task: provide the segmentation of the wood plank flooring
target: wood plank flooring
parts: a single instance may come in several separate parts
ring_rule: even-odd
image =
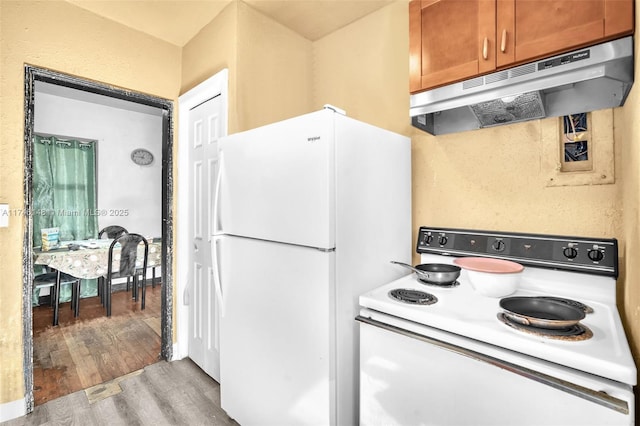
[[[122,389],[105,398],[89,399],[86,391],[79,391],[35,407],[34,413],[3,423],[3,426],[52,425],[103,425],[107,426],[128,425],[186,425],[237,426],[236,422],[229,418],[220,407],[220,390],[218,384],[189,359],[170,362],[161,361],[147,367],[143,370],[117,380],[114,386],[104,386]]]
[[[161,344],[160,326],[161,288],[158,284],[155,288],[147,287],[146,310],[140,310],[140,303],[132,300],[129,292],[124,291],[113,293],[112,300],[112,316],[108,319],[98,297],[80,299],[80,317],[74,318],[68,302],[60,305],[59,326],[52,327],[52,308],[46,305],[33,308],[33,319],[34,352],[33,356],[34,378],[34,401],[37,406],[60,397],[125,375],[159,361]]]
[[[79,318],[74,318],[68,302],[60,306],[59,327],[51,326],[53,309],[45,305],[33,309],[34,357],[34,388],[35,410],[28,415],[6,422],[2,426],[35,425],[208,425],[218,426],[237,425],[220,407],[220,389],[218,384],[189,359],[171,362],[160,361],[160,324],[161,286],[147,287],[146,309],[142,311],[139,303],[134,302],[127,291],[113,293],[112,317],[108,319],[98,297],[81,299]]]

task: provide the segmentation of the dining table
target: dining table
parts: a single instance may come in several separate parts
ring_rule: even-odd
[[[114,239],[90,239],[86,240],[61,241],[58,248],[43,250],[39,247],[33,247],[33,264],[38,265],[45,265],[59,272],[65,273],[80,279],[94,279],[106,276],[108,272],[108,266],[109,248]],[[152,268],[153,274],[152,283],[155,283],[155,268],[161,266],[162,260],[162,243],[161,238],[147,238],[148,244],[148,251],[147,268]],[[54,307],[54,325],[57,325],[59,309],[60,280],[56,279],[55,300],[51,302]],[[112,269],[116,271],[119,269],[121,247],[118,242],[114,247],[112,263]],[[144,247],[141,243],[138,248],[138,254],[136,262],[137,267],[143,267]]]

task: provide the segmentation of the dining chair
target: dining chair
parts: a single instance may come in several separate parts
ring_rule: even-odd
[[[146,273],[148,261],[148,242],[142,235],[134,233],[128,233],[121,235],[113,240],[109,248],[108,257],[108,268],[107,273],[104,277],[105,288],[103,289],[103,293],[105,301],[107,316],[110,317],[112,310],[111,300],[112,286],[112,280],[120,278],[132,278],[133,284],[133,297],[136,302],[138,299],[138,286],[141,285],[141,309],[145,310],[146,282]],[[113,269],[114,258],[114,250],[118,244],[120,246],[119,265],[118,271]],[[138,261],[138,245],[144,244],[144,251],[142,260]],[[139,282],[139,276],[143,279]]]
[[[110,225],[100,230],[98,234],[98,238],[101,239],[104,234],[109,239],[115,239],[124,234],[128,233],[127,229],[121,226],[117,225]],[[99,277],[98,284],[98,292],[101,299],[101,302],[104,306],[105,302],[104,294],[101,289],[104,287],[104,279]],[[127,290],[129,290],[130,284],[130,278],[127,278]]]
[[[35,276],[33,282],[33,290],[37,289],[50,288],[50,305],[54,307],[53,326],[57,326],[59,321],[58,315],[59,309],[59,292],[62,285],[72,285],[71,309],[74,311],[74,317],[79,317],[80,287],[81,279],[59,271],[52,271]]]
[[[99,231],[98,238],[102,238],[103,234],[106,234],[107,238],[113,239],[118,237],[124,233],[128,233],[127,229],[121,226],[117,225],[112,225],[106,227]],[[156,267],[152,267],[152,278],[151,282],[152,284],[152,288],[156,288]],[[130,277],[127,280],[127,285],[126,289],[129,290],[130,288]]]
[[[98,238],[102,238],[102,234],[106,234],[107,238],[112,239],[114,239],[120,236],[120,235],[128,233],[127,229],[121,226],[116,225],[112,225],[106,227],[99,231]]]

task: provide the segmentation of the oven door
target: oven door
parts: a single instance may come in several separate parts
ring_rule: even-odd
[[[365,309],[357,319],[360,323],[360,425],[537,425],[632,425],[634,416],[632,387],[556,365],[550,370],[549,363],[469,339],[382,314],[368,315]]]

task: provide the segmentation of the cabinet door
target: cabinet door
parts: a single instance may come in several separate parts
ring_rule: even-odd
[[[410,91],[415,92],[461,80],[492,71],[496,66],[495,26],[496,22],[496,0],[412,0],[409,5],[410,25]]]
[[[516,63],[515,48],[515,22],[516,0],[497,0],[496,23],[497,50],[496,57],[496,67],[500,68]]]
[[[498,49],[497,67],[502,67],[514,62],[519,63],[536,59],[583,46],[594,44],[623,35],[633,33],[633,4],[631,0],[498,0],[497,23],[497,44],[501,47],[503,33],[506,39],[504,52]]]

